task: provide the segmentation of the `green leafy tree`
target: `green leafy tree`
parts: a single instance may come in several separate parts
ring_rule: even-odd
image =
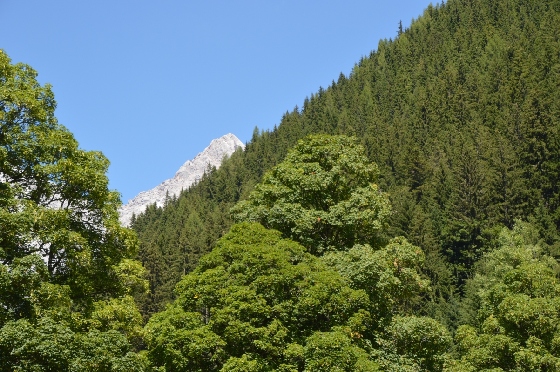
[[[382,232],[390,211],[388,199],[374,182],[378,176],[377,166],[369,161],[365,155],[363,147],[357,144],[354,139],[343,136],[314,135],[302,140],[289,152],[284,161],[265,174],[263,180],[250,195],[248,200],[239,203],[231,210],[235,221],[257,221],[267,227],[281,231],[284,235],[299,242],[315,254],[333,250],[347,249],[358,243],[378,246],[382,240]]]
[[[131,349],[130,344],[125,336],[116,330],[102,332],[93,329],[87,332],[77,332],[66,324],[48,317],[43,317],[37,322],[32,323],[25,319],[20,320],[6,324],[0,331],[0,353],[2,357],[0,361],[0,370],[5,371],[116,371],[144,371],[147,364]]]
[[[335,268],[341,275],[349,280],[353,288],[363,290],[368,294],[373,307],[371,311],[383,328],[395,314],[410,314],[415,310],[414,306],[419,300],[419,295],[429,289],[429,281],[421,277],[419,270],[424,260],[424,255],[421,249],[412,245],[403,238],[394,238],[385,246],[376,250],[368,246],[357,245],[347,251],[329,253],[322,258],[328,265]]]
[[[419,317],[411,314],[417,313],[421,295],[430,291],[429,281],[421,276],[420,268],[424,260],[424,255],[421,249],[409,243],[403,237],[393,239],[385,246],[377,250],[367,246],[358,245],[347,251],[329,253],[321,257],[325,262],[336,269],[343,276],[348,279],[352,288],[364,290],[369,296],[372,306],[369,310],[372,315],[374,326],[363,334],[372,341],[373,339],[378,346],[372,353],[381,366],[387,370],[418,370],[441,371],[447,358],[452,339],[447,329],[440,322],[428,317]]]
[[[351,352],[343,370],[354,370],[354,365],[370,363],[367,350],[372,347],[362,336],[371,325],[371,318],[368,312],[369,300],[365,291],[352,289],[337,272],[329,268],[319,259],[307,253],[302,246],[290,240],[282,239],[279,232],[267,229],[256,223],[244,223],[233,226],[230,232],[220,239],[213,251],[201,259],[197,268],[183,278],[176,288],[177,300],[164,311],[152,316],[145,329],[149,358],[154,366],[165,367],[167,371],[185,370],[208,371],[282,370],[287,371],[328,370],[327,365],[339,365],[338,354]],[[312,344],[321,349],[325,355],[313,354]],[[324,370],[311,368],[322,361],[326,362]]]
[[[109,190],[106,174],[109,162],[101,153],[81,150],[71,133],[56,121],[54,114],[56,103],[49,85],[41,86],[36,79],[37,73],[25,64],[13,64],[5,53],[0,50],[0,356],[0,371],[26,370],[39,371],[48,370],[67,371],[142,370],[142,361],[133,348],[141,344],[141,317],[132,298],[135,293],[145,291],[144,271],[139,263],[131,259],[136,253],[137,244],[134,232],[119,226],[117,208],[120,203],[118,193]]]
[[[101,153],[81,150],[71,133],[56,121],[54,114],[56,105],[50,86],[40,86],[36,79],[36,72],[28,66],[21,64],[12,65],[5,52],[0,52],[0,223],[0,263],[10,266],[18,259],[31,255],[38,255],[46,262],[47,270],[45,274],[49,282],[69,285],[73,300],[85,303],[124,293],[126,289],[119,280],[115,269],[122,259],[133,256],[137,246],[133,232],[120,226],[117,217],[117,208],[120,202],[118,193],[108,190],[108,181],[106,174],[109,162]],[[19,304],[5,304],[9,307]]]
[[[398,316],[393,318],[391,324],[384,330],[383,334],[378,340],[380,347],[375,353],[379,360],[381,366],[390,371],[442,371],[446,362],[450,359],[449,351],[452,344],[452,338],[448,330],[440,323],[430,317],[406,316]]]
[[[499,238],[499,247],[485,256],[477,266],[476,276],[467,283],[467,296],[465,300],[465,318],[469,323],[458,328],[455,338],[461,355],[460,370],[479,370],[497,368],[508,371],[541,371],[558,370],[560,366],[560,331],[558,327],[560,323],[560,282],[556,274],[559,268],[556,260],[543,254],[539,244],[537,231],[529,224],[518,221],[512,230],[504,228]]]

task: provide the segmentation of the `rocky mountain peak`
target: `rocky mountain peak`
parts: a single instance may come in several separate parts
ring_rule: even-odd
[[[207,147],[193,159],[185,162],[178,170],[173,178],[166,180],[151,190],[142,192],[119,208],[119,219],[122,225],[129,226],[133,214],[137,215],[145,211],[147,206],[154,203],[160,207],[164,205],[167,193],[171,197],[179,195],[181,191],[187,189],[201,178],[209,166],[219,167],[225,157],[229,157],[233,152],[239,148],[244,148],[244,144],[234,135],[230,133],[219,138],[212,140],[209,146]]]

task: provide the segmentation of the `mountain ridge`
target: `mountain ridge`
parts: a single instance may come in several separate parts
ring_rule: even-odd
[[[119,221],[124,227],[130,224],[132,216],[144,212],[147,206],[155,203],[159,207],[163,207],[167,194],[171,197],[179,195],[181,191],[188,188],[200,179],[209,166],[218,168],[221,164],[224,158],[229,156],[239,148],[244,149],[245,145],[231,132],[221,137],[212,140],[208,146],[191,160],[187,160],[178,170],[173,177],[164,181],[155,187],[149,190],[141,192],[119,208]]]

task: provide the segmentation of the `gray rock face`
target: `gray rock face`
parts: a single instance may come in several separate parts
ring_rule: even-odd
[[[124,227],[129,225],[133,214],[137,215],[145,211],[147,206],[154,203],[160,207],[164,205],[166,194],[169,193],[169,196],[179,195],[182,190],[188,188],[201,178],[207,169],[208,165],[218,167],[220,166],[224,157],[229,157],[237,148],[244,148],[244,144],[234,135],[230,133],[211,141],[210,145],[200,153],[192,160],[188,160],[179,168],[174,177],[165,181],[151,190],[142,192],[119,208],[119,220]]]

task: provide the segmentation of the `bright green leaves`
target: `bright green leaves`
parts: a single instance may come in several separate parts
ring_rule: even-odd
[[[35,256],[27,256],[25,262],[19,264],[11,274],[14,288],[27,290],[14,299],[13,293],[2,288],[2,303],[15,312],[4,317],[0,331],[0,371],[54,370],[59,371],[102,371],[106,370],[139,371],[144,370],[144,363],[139,355],[135,354],[133,346],[141,346],[142,320],[132,298],[128,296],[95,303],[91,316],[76,311],[70,296],[71,292],[68,286],[33,280],[40,270],[41,259]],[[11,303],[6,300],[6,295],[12,294]],[[32,257],[36,257],[36,262],[29,261]],[[24,281],[29,285],[21,285]]]
[[[364,153],[364,149],[351,138],[340,136],[315,135],[298,142],[298,145],[289,152],[285,160],[266,174],[261,182],[251,194],[248,200],[238,203],[232,210],[233,218],[238,221],[257,221],[267,227],[279,230],[285,236],[300,242],[312,253],[321,253],[332,250],[346,249],[358,243],[378,245],[390,210],[388,198],[374,183],[378,175],[377,166],[369,161]]]
[[[43,262],[37,255],[32,255],[15,260],[10,271],[3,264],[0,276],[0,299],[3,311],[0,315],[0,371],[54,370],[59,371],[94,371],[107,370],[138,371],[143,370],[144,363],[139,355],[135,354],[134,346],[139,347],[142,343],[142,319],[132,298],[127,296],[94,303],[92,314],[86,314],[76,311],[79,309],[72,300],[69,286],[50,283],[44,280],[49,275]]]
[[[377,364],[371,360],[369,355],[352,340],[358,336],[354,333],[345,331],[344,327],[340,327],[330,332],[316,332],[308,338],[304,349],[305,363],[305,372],[312,372],[318,371],[327,372],[334,371],[341,372],[371,372],[379,370]]]
[[[426,317],[408,316],[395,316],[388,327],[384,331],[384,335],[380,337],[378,342],[381,347],[376,353],[380,360],[380,364],[389,370],[412,370],[441,371],[448,356],[447,354],[452,344],[452,338],[447,329],[434,319]]]
[[[34,324],[22,319],[15,322],[11,322],[0,329],[0,371],[107,371],[144,371],[145,364],[140,356],[133,353],[125,337],[117,331],[101,332],[94,330],[87,332],[75,332],[65,324],[47,317]]]
[[[556,275],[558,268],[557,262],[551,258],[542,254],[535,238],[536,234],[530,225],[518,221],[513,231],[504,229],[499,239],[500,247],[484,256],[479,265],[477,274],[467,285],[467,308],[474,314],[470,325],[460,327],[455,338],[461,353],[463,363],[477,370],[485,368],[501,368],[505,370],[529,370],[533,371],[556,370],[560,368],[558,341],[560,337],[560,283]]]
[[[118,331],[126,337],[130,343],[138,347],[141,343],[142,333],[142,318],[131,296],[123,296],[125,297],[115,298],[105,301],[100,301],[95,303],[93,312],[87,322],[90,328],[102,331],[106,331],[113,330]]]
[[[224,349],[226,343],[202,322],[200,315],[194,312],[186,312],[178,307],[171,306],[166,311],[154,315],[146,327],[145,337],[149,350],[149,358],[154,366],[164,366],[167,371],[213,371],[227,359]]]
[[[38,123],[56,123],[54,116],[54,112],[56,105],[53,94],[49,85],[41,87],[36,79],[37,73],[29,66],[22,64],[11,65],[11,61],[4,51],[0,51],[0,119],[2,123],[0,133],[5,132],[5,125],[9,126],[16,122],[19,125],[32,125]]]
[[[418,270],[424,259],[424,254],[420,249],[407,242],[404,238],[396,238],[391,240],[389,244],[377,251],[368,246],[358,245],[346,252],[334,252],[326,255],[322,258],[326,263],[335,268],[339,273],[350,281],[352,288],[366,290],[374,307],[372,311],[377,317],[378,322],[383,318],[389,319],[395,314],[411,312],[412,306],[422,292],[428,289],[429,282],[419,275]]]
[[[369,295],[372,316],[371,327],[362,330],[363,336],[375,341],[380,347],[372,352],[381,366],[389,370],[400,370],[405,367],[411,370],[428,370],[433,371],[442,370],[446,355],[453,341],[446,328],[432,318],[411,316],[420,300],[420,295],[429,289],[429,282],[421,277],[418,271],[424,260],[423,252],[402,238],[395,238],[382,248],[376,250],[367,245],[357,245],[347,251],[327,253],[321,259],[335,269],[344,277],[348,279],[352,288],[364,290]]]
[[[369,314],[365,309],[369,308],[369,300],[365,292],[349,288],[345,280],[298,244],[281,238],[277,231],[267,230],[258,224],[243,223],[232,227],[231,231],[222,238],[212,252],[202,258],[196,270],[183,278],[176,288],[178,299],[167,310],[153,317],[145,328],[150,358],[154,365],[174,370],[180,365],[189,370],[218,371],[223,366],[224,370],[300,370],[298,365],[305,364],[305,345],[314,332],[331,332],[336,326],[342,326],[357,338],[371,322]],[[349,347],[354,344],[350,335],[343,344]],[[364,356],[366,351],[358,352],[359,347],[355,345],[355,353]]]
[[[107,170],[110,162],[100,153],[81,150],[72,134],[54,118],[55,101],[50,86],[41,86],[36,79],[36,72],[24,64],[12,65],[4,51],[0,52],[0,371],[137,371],[143,369],[143,362],[133,349],[141,345],[142,319],[130,294],[145,291],[144,271],[139,263],[130,259],[136,254],[137,242],[133,232],[119,226],[117,208],[120,203],[118,194],[108,189]]]
[[[0,263],[11,266],[16,259],[37,253],[45,261],[48,272],[48,281],[69,286],[74,300],[78,300],[87,307],[97,299],[126,292],[124,285],[117,280],[113,267],[125,258],[135,255],[136,245],[134,234],[119,226],[117,219],[118,194],[108,190],[108,180],[106,174],[110,162],[100,153],[81,150],[73,136],[66,128],[58,124],[54,116],[55,102],[49,86],[41,87],[36,78],[36,74],[30,67],[20,64],[12,65],[4,52],[0,53],[0,164]]]
[[[122,259],[117,265],[113,267],[119,282],[123,284],[124,292],[128,295],[143,294],[149,291],[148,281],[145,278],[145,270],[139,262],[131,259]]]
[[[47,268],[39,256],[31,255],[16,259],[11,266],[0,264],[0,328],[7,320],[29,317],[33,316],[33,294],[41,287],[41,283],[47,278]]]

